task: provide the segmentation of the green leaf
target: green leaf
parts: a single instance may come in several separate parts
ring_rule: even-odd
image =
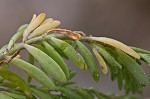
[[[89,93],[84,90],[80,89],[73,89],[76,90],[77,93],[82,96],[83,99],[94,99],[94,96],[93,96]]]
[[[30,76],[34,78],[42,84],[48,88],[52,90],[53,90],[55,89],[55,85],[54,84],[46,74],[38,68],[29,63],[26,62],[20,59],[14,58],[11,62],[18,67],[22,69],[27,72]]]
[[[25,24],[23,25],[18,29],[16,34],[11,38],[9,44],[8,42],[8,47],[7,47],[9,51],[11,49],[14,44],[17,40],[18,39],[22,36],[25,29],[27,28],[28,24]]]
[[[8,45],[3,46],[0,50],[0,54],[4,52],[5,51],[6,51]]]
[[[81,41],[76,40],[76,44],[78,45],[80,52],[81,50],[81,55],[82,55],[86,63],[89,70],[93,77],[96,82],[98,82],[100,79],[100,72],[96,63],[95,59],[90,51],[85,45],[80,42]]]
[[[125,69],[123,69],[124,74],[125,78],[125,82],[126,80],[125,84],[124,89],[125,87],[126,94],[130,94],[129,93],[132,89],[132,87],[135,83],[134,82],[138,82],[135,80],[136,81],[132,82],[132,79],[135,79],[130,75],[132,75],[127,69],[126,67]],[[136,89],[140,88],[139,87],[138,85]]]
[[[78,53],[77,53],[73,47],[64,41],[61,40],[53,37],[50,39],[62,50],[73,63],[78,67],[83,70],[85,70],[87,67],[85,62],[82,56]]]
[[[6,87],[12,89],[16,88],[17,87],[14,83],[10,82],[2,82],[0,85],[1,86]]]
[[[24,31],[28,26],[28,24],[23,24],[25,25],[20,26],[18,30],[17,29],[17,33],[20,32],[24,32]]]
[[[43,42],[44,45],[47,51],[49,56],[59,65],[65,74],[67,78],[68,80],[69,78],[69,71],[68,67],[62,58],[55,50],[51,45],[46,42]]]
[[[63,71],[57,63],[50,57],[42,51],[37,48],[34,47],[30,45],[24,44],[24,46],[29,52],[40,64],[44,69],[45,70],[52,75],[53,78],[58,81],[63,83],[67,81],[65,80],[67,80],[65,75]]]
[[[28,55],[28,63],[32,64],[33,66],[34,64],[34,58],[29,52]],[[32,79],[32,78],[29,74],[27,77],[27,82],[30,83]]]
[[[47,50],[44,48],[45,47],[40,44],[42,43],[36,43],[38,44],[33,44],[31,45],[39,49],[45,53],[46,54],[48,54]],[[41,69],[44,73],[48,75],[47,71],[41,66]]]
[[[101,55],[99,53],[96,48],[94,48],[92,49],[93,53],[98,61],[98,62],[103,73],[106,75],[108,74],[108,69],[105,61]]]
[[[63,40],[66,42],[71,45],[73,45],[73,42],[75,41],[69,40]]]
[[[139,54],[144,61],[150,66],[150,54],[145,54],[139,53]]]
[[[118,75],[117,80],[119,90],[122,90],[123,84],[123,76],[122,69],[118,69],[118,73],[117,77]]]
[[[134,47],[131,47],[132,49],[138,53],[149,54],[150,54],[150,51],[149,51],[142,49]]]
[[[23,79],[18,75],[17,74],[12,72],[8,70],[0,69],[0,76],[1,76],[5,79],[13,83],[17,86],[18,86],[23,90],[21,91],[25,91],[24,92],[28,97],[32,97],[32,95],[29,85],[23,80],[25,79]]]
[[[116,50],[117,53],[122,62],[122,65],[123,63],[126,67],[124,68],[128,68],[127,69],[133,76],[141,86],[146,86],[148,84],[148,80],[146,75],[144,71],[136,61],[129,56],[123,52],[119,50]]]
[[[118,67],[121,68],[122,67],[111,55],[107,52],[103,46],[99,45],[100,46],[94,45],[95,48],[97,48],[98,52],[101,54],[108,64],[109,67],[112,74],[117,74],[118,72]]]
[[[127,69],[124,69],[125,72],[125,75],[126,75],[126,81],[128,81],[128,82],[126,82],[126,86],[125,87],[127,87],[129,89],[129,91],[131,90],[132,91],[132,93],[135,93],[135,92],[140,92],[142,88],[143,89],[143,87],[141,87],[141,85],[140,86],[138,81],[136,81],[136,79],[133,76]],[[127,86],[129,86],[127,87]],[[129,80],[129,81],[128,80]],[[129,87],[129,88],[128,87]],[[129,93],[129,92],[128,93]]]
[[[0,91],[0,92],[9,96],[16,99],[26,99],[26,97],[22,95],[17,94],[10,92],[12,93],[4,91]]]
[[[6,94],[0,92],[0,99],[16,99],[14,98],[13,98]]]
[[[76,85],[78,83],[76,82],[65,82],[67,83],[60,85],[63,86],[69,86]]]
[[[89,39],[93,41],[94,42],[99,43],[105,45],[111,46],[115,48],[119,49],[128,54],[137,59],[140,59],[140,57],[136,52],[126,45],[121,42],[110,38],[104,37],[86,37]]]
[[[60,55],[66,59],[68,59],[67,55],[59,48],[56,44],[49,40],[48,42],[57,52],[58,54],[59,52],[59,56]]]
[[[36,95],[41,99],[53,99],[53,97],[47,92],[43,92],[39,90],[36,88],[31,88],[31,89],[35,95]]]
[[[120,89],[122,85],[121,82],[122,84],[121,80],[118,79],[123,79],[124,81],[124,87],[126,91],[126,94],[128,94],[131,90],[133,93],[138,92],[141,90],[141,85],[139,85],[139,82],[134,78],[132,73],[130,73],[130,72],[127,68],[127,64],[125,64],[121,61],[125,59],[120,58],[120,56],[121,55],[117,54],[116,49],[108,47],[105,47],[108,52],[124,67],[121,69],[120,68],[117,76],[118,85],[119,89]],[[133,61],[137,62],[137,58],[136,60]],[[132,65],[131,63],[130,65]]]
[[[45,46],[43,46],[39,43],[37,44],[33,44],[31,45],[39,49],[45,53],[47,54],[48,53],[46,49],[43,47]]]
[[[79,94],[72,90],[68,88],[62,87],[57,87],[57,91],[58,89],[61,93],[62,91],[62,95],[63,94],[69,98],[70,99],[83,99]]]

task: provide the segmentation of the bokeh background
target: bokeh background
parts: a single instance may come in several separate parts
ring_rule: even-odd
[[[150,51],[150,0],[0,0],[0,47],[7,43],[12,36],[16,31],[20,25],[27,23],[31,20],[33,13],[38,14],[42,12],[46,13],[48,17],[52,17],[52,18],[60,20],[62,23],[60,27],[72,30],[78,30],[82,31],[88,35],[110,37],[118,40],[128,45],[133,46],[139,47]],[[74,80],[79,81],[79,85],[83,87],[93,86],[99,89],[100,91],[109,93],[110,92],[120,94],[124,94],[124,92],[118,90],[116,82],[111,82],[110,77],[105,76],[101,73],[101,80],[99,83],[95,83],[92,79],[88,72],[83,72],[73,66],[69,67],[79,72],[77,76]],[[143,93],[144,97],[150,97],[150,83],[145,89]],[[144,64],[143,67],[146,71],[149,76],[149,70]],[[16,71],[20,71],[15,68],[14,69]]]

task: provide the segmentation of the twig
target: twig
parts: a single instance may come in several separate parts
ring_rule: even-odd
[[[5,51],[2,53],[0,53],[0,59],[5,59],[5,56],[12,55],[12,58],[9,60],[5,60],[1,62],[0,61],[0,65],[7,63],[13,59],[16,55],[17,53],[18,55],[18,52],[24,48],[23,45],[25,43],[20,43],[16,44],[14,47],[13,46],[9,52],[6,48]],[[47,40],[51,38],[52,37],[62,38],[66,38],[67,37],[62,34],[60,34],[54,33],[56,34],[45,35],[41,35],[43,36],[36,37],[25,42],[27,44],[31,44],[45,40]]]

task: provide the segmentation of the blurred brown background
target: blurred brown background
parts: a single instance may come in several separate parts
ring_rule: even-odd
[[[150,1],[148,0],[0,0],[0,35],[1,33],[0,40],[0,47],[7,43],[10,38],[16,31],[19,26],[25,23],[29,23],[33,14],[38,14],[42,12],[46,13],[47,17],[51,17],[55,19],[61,20],[62,23],[60,27],[73,30],[80,30],[84,32],[88,35],[99,36],[104,36],[113,38],[121,41],[128,45],[133,46],[139,47],[145,49],[150,50]],[[111,92],[120,93],[117,87],[115,82],[111,82],[110,78],[102,74],[101,81],[100,83],[95,83],[90,77],[88,72],[84,73],[80,71],[75,67],[70,67],[79,72],[78,76],[74,80],[80,81],[79,86],[93,86],[97,88],[103,92]],[[147,86],[144,91],[144,97],[150,97],[150,86]],[[143,66],[147,71],[148,74],[148,68],[147,69],[145,65]]]

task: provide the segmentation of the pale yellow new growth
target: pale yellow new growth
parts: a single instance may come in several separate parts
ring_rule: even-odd
[[[36,18],[36,14],[34,14],[32,18],[30,23],[32,23]]]
[[[56,20],[52,21],[53,22],[49,21],[47,22],[42,25],[41,25],[37,28],[29,35],[28,39],[30,39],[34,37],[42,35],[42,34],[51,29],[53,29],[60,25],[60,21]]]
[[[31,32],[41,24],[45,18],[45,13],[43,13],[39,14],[36,18],[36,15],[33,15],[33,17],[29,25],[25,31],[23,35],[23,41],[27,40],[27,38]]]
[[[102,71],[106,76],[108,73],[108,69],[106,64],[103,58],[97,51],[94,47],[93,49],[92,49],[94,54],[98,61],[101,69],[102,69]]]
[[[90,37],[90,39],[94,41],[99,42],[110,45],[121,50],[126,53],[130,55],[135,58],[140,59],[139,53],[138,55],[136,52],[126,45],[116,40],[110,38],[102,37]]]
[[[41,25],[43,25],[48,22],[52,22],[54,20],[51,18],[49,18],[45,20],[44,21]]]

